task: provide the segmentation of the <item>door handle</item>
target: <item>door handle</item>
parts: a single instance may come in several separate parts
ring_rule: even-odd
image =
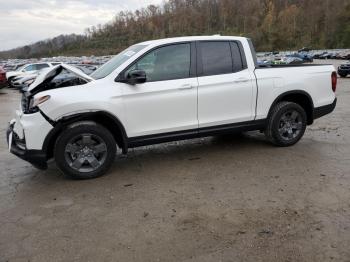
[[[181,90],[184,90],[193,88],[193,85],[189,84],[185,84],[183,85],[177,89]]]
[[[233,82],[236,83],[241,83],[250,81],[250,79],[246,78],[238,78],[238,79]]]

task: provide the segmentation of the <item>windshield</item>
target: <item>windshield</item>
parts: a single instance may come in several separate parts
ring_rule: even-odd
[[[136,54],[146,47],[146,45],[133,45],[115,56],[110,60],[95,71],[90,76],[95,79],[95,80],[100,79],[105,77],[111,73],[121,65]]]

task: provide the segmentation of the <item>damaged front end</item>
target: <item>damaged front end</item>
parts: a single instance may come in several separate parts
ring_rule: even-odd
[[[43,148],[43,144],[47,135],[53,129],[53,125],[39,109],[38,105],[50,99],[50,95],[45,95],[41,96],[36,94],[44,91],[71,86],[82,85],[94,80],[90,77],[82,72],[80,70],[68,65],[59,65],[42,72],[30,86],[23,93],[21,103],[21,110],[16,110],[16,118],[10,121],[6,135],[9,151],[20,158],[31,163],[31,164],[40,169],[47,169],[47,151]]]
[[[25,88],[22,97],[21,104],[22,110],[24,114],[29,114],[38,112],[38,108],[35,104],[34,96],[39,93],[44,91],[61,88],[82,85],[95,80],[81,71],[81,70],[69,65],[61,64],[51,68],[43,71],[29,87]]]
[[[10,123],[6,133],[6,136],[9,149],[10,152],[23,160],[28,162],[30,163],[35,167],[39,169],[43,170],[47,169],[47,159],[46,154],[47,153],[42,150],[33,150],[27,149],[25,137],[21,138],[19,136],[15,131],[16,127],[14,126],[18,123],[14,120],[13,119]]]

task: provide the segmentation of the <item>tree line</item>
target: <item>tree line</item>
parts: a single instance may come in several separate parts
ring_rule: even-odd
[[[168,0],[159,5],[153,5],[134,11],[123,11],[116,15],[112,22],[102,25],[94,26],[86,29],[85,34],[80,36],[76,35],[62,36],[0,53],[0,58],[17,58],[44,57],[62,55],[108,55],[117,53],[129,45],[142,41],[160,38],[193,35],[210,35],[215,34],[245,36],[253,39],[257,51],[294,50],[305,46],[315,49],[350,48],[350,0],[214,0]]]

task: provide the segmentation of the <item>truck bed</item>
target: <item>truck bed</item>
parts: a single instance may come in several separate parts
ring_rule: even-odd
[[[254,71],[257,81],[258,95],[256,109],[256,119],[266,118],[271,105],[278,96],[292,91],[307,94],[312,98],[314,108],[332,104],[335,98],[335,94],[332,91],[332,85],[331,76],[335,69],[333,65],[315,64],[303,64],[301,65],[273,65],[264,67],[257,67]]]

